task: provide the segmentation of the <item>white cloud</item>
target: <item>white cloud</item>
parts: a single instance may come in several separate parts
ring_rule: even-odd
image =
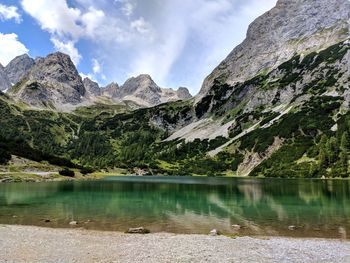
[[[77,49],[75,47],[75,43],[71,41],[69,41],[63,42],[58,39],[54,38],[50,38],[53,43],[56,49],[61,52],[69,55],[75,65],[78,65],[82,57],[79,53]]]
[[[93,78],[95,77],[91,74],[89,74],[79,73],[79,74],[83,80],[86,78],[88,78],[93,81],[97,81]]]
[[[156,46],[152,45],[144,49],[140,49],[136,55],[131,61],[131,70],[130,75],[137,75],[146,73],[151,75],[153,77],[163,85],[168,74],[173,64],[179,56],[185,44],[184,40],[187,34],[185,31],[173,29],[177,31],[169,35],[159,43]]]
[[[134,29],[139,33],[143,35],[148,35],[149,37],[152,33],[153,29],[151,24],[146,21],[145,20],[143,17],[140,17],[139,19],[132,21],[130,25],[132,29]]]
[[[5,20],[9,20],[13,19],[17,22],[15,23],[20,23],[22,19],[21,20],[21,16],[18,12],[18,8],[15,6],[8,6],[1,4],[0,5],[0,20],[4,21]]]
[[[193,0],[189,1],[157,0],[114,0],[114,6],[103,0],[98,0],[93,2],[96,10],[102,9],[105,15],[95,33],[96,45],[95,56],[106,65],[105,70],[110,81],[116,80],[120,83],[132,75],[137,75],[143,73],[148,73],[162,86],[186,85],[190,87],[192,93],[196,93],[199,89],[204,78],[228,55],[230,51],[244,39],[248,25],[259,15],[268,10],[275,4],[277,0]],[[91,5],[91,1],[83,0],[78,0],[81,5],[88,9]]]
[[[78,64],[82,57],[77,49],[74,45],[82,38],[92,38],[96,37],[96,32],[98,32],[100,26],[105,17],[104,12],[96,9],[91,6],[84,12],[77,8],[69,7],[66,0],[57,0],[53,1],[47,0],[38,0],[34,1],[30,0],[22,0],[22,6],[25,11],[37,20],[42,29],[49,32],[51,35],[51,40],[55,48],[58,50],[69,54],[76,65]]]
[[[82,78],[83,79],[88,78],[93,81],[98,82],[98,79],[100,79],[104,81],[106,80],[106,76],[102,73],[102,68],[100,64],[97,59],[92,59],[92,72],[94,73],[89,73],[87,74],[83,73],[79,73]]]
[[[28,53],[29,50],[25,47],[25,45],[20,42],[17,35],[13,33],[11,34],[4,34],[0,33],[0,63],[4,66],[6,66],[11,60],[17,56],[22,55],[26,53]]]
[[[98,74],[101,73],[101,66],[97,59],[92,59],[92,64],[93,68],[92,66],[93,72],[94,74]]]
[[[231,12],[234,6],[234,2],[229,0],[218,0],[214,1],[202,0],[193,0],[180,3],[168,0],[163,2],[160,13],[166,13],[166,17],[160,17],[161,23],[153,22],[156,25],[154,41],[148,45],[143,44],[137,48],[137,52],[131,63],[131,74],[135,75],[145,73],[151,74],[162,85],[168,85],[167,79],[169,75],[174,69],[174,65],[180,59],[186,59],[186,56],[190,57],[194,55],[189,53],[185,54],[187,46],[191,45],[190,41],[198,41],[194,45],[198,45],[198,48],[202,48],[202,54],[200,54],[198,60],[215,52],[215,45],[210,46],[206,51],[202,46],[209,46],[217,37],[227,21],[228,17],[227,13]],[[193,61],[192,68],[203,68],[209,66]],[[200,78],[204,79],[206,73],[200,72],[200,74],[195,75],[194,78]],[[193,45],[191,52],[199,52]],[[195,34],[196,40],[190,38]],[[192,89],[192,93],[196,93],[196,91]],[[218,39],[219,43],[224,40]],[[136,25],[143,25],[140,22]],[[209,54],[206,54],[207,50]]]
[[[72,37],[76,39],[82,34],[82,28],[76,23],[81,15],[81,10],[73,8],[69,8],[65,0],[57,0],[53,1],[43,0],[22,0],[22,6],[24,10],[38,21],[42,29],[46,30],[51,33],[60,36],[65,36]]]
[[[84,13],[81,17],[80,19],[84,28],[83,33],[83,35],[94,38],[96,34],[97,31],[98,33],[99,28],[105,19],[105,13],[92,7],[89,7],[88,12]]]
[[[114,0],[115,3],[120,3],[122,5],[121,10],[124,15],[128,17],[129,17],[134,14],[134,13],[136,6],[136,2],[132,0]]]
[[[124,6],[122,7],[122,11],[124,15],[129,17],[130,16],[134,13],[134,8],[135,10],[136,6],[135,4],[130,2],[131,1],[124,1]]]
[[[95,58],[97,63],[92,62],[91,75],[98,76],[99,81],[106,74],[108,80],[121,82],[132,75],[143,73],[149,73],[160,85],[167,86],[184,85],[190,87],[193,94],[199,90],[202,81],[205,77],[214,68],[228,55],[230,51],[244,39],[248,25],[259,15],[268,10],[275,4],[277,0],[195,0],[187,1],[161,0],[116,0],[112,1],[104,0],[21,0],[23,9],[37,20],[41,28],[49,32],[56,48],[71,55],[76,64],[82,59],[75,45],[83,39],[88,40],[91,57]],[[96,67],[104,64],[103,75],[101,67]]]

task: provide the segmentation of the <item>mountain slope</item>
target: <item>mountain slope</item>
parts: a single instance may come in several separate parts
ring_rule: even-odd
[[[318,53],[312,53],[302,58],[297,56],[265,75],[260,75],[236,86],[233,93],[225,94],[233,90],[225,84],[217,84],[212,91],[216,106],[210,109],[211,117],[229,123],[233,120],[229,130],[228,138],[218,137],[211,139],[197,139],[186,143],[184,139],[165,140],[171,134],[183,127],[192,124],[198,117],[200,104],[194,106],[190,101],[174,102],[150,108],[112,115],[103,113],[89,117],[62,113],[30,111],[12,108],[10,117],[0,120],[3,129],[0,135],[5,136],[7,142],[19,137],[28,142],[34,149],[43,150],[48,154],[55,154],[62,158],[69,158],[80,164],[100,168],[116,167],[131,168],[140,167],[152,173],[184,175],[197,174],[216,174],[255,175],[286,177],[311,177],[349,175],[342,161],[350,146],[343,142],[343,137],[347,138],[350,131],[349,97],[349,72],[348,66],[350,50],[349,42],[342,42]],[[261,102],[252,108],[246,105],[256,99]],[[5,102],[1,115],[10,116]],[[245,103],[241,99],[243,95],[249,97]],[[289,96],[291,90],[297,96]],[[332,146],[336,151],[327,150]],[[44,132],[46,140],[41,140]],[[268,94],[260,99],[261,94]]]
[[[101,88],[102,92],[103,95],[109,98],[114,99],[119,97],[120,88],[118,84],[113,82],[113,83],[108,84],[106,87]]]
[[[274,59],[277,54],[284,54],[285,45],[271,50],[270,54],[249,59],[251,74],[242,70],[242,79],[237,78],[236,70],[216,69],[207,90],[193,100],[169,102],[154,107],[123,111],[103,109],[89,115],[84,111],[77,111],[73,114],[27,110],[17,106],[6,97],[1,99],[0,115],[7,117],[0,120],[1,127],[0,136],[7,145],[6,151],[8,155],[14,151],[8,144],[19,138],[34,149],[42,151],[46,154],[69,159],[80,165],[109,169],[114,167],[143,169],[150,174],[187,175],[223,175],[285,177],[348,177],[350,155],[350,38],[338,33],[344,29],[343,10],[330,8],[337,15],[329,19],[331,28],[324,32],[330,42],[316,40],[322,30],[310,31],[308,38],[314,44],[312,49],[292,44],[293,52],[286,48],[286,55],[279,62]],[[338,7],[348,7],[343,1],[280,1],[275,8],[252,25],[274,25],[276,33],[288,32],[284,23],[275,23],[284,17],[300,17],[308,21],[301,20],[299,24],[324,27],[323,19],[329,18],[323,9],[331,2]],[[117,97],[127,98],[128,94],[149,103],[160,103],[162,90],[148,76],[130,79],[121,88],[115,87]],[[257,34],[254,41],[265,47],[272,38]],[[263,64],[272,59],[263,71],[253,65]],[[230,59],[230,63],[241,63],[238,59]],[[309,15],[312,10],[322,12]],[[243,43],[240,48],[247,49]],[[148,92],[139,93],[140,89]],[[220,76],[223,71],[226,77]]]
[[[86,94],[84,94],[90,98],[93,98],[101,95],[102,93],[100,88],[98,84],[99,83],[97,83],[93,81],[88,78],[84,78],[83,82],[86,92]]]
[[[11,83],[7,76],[6,71],[5,73],[5,69],[0,63],[0,91],[8,90],[11,86]]]
[[[112,83],[105,88],[100,88],[98,84],[88,78],[82,79],[69,56],[59,52],[49,55],[45,58],[38,58],[34,60],[27,55],[18,56],[9,63],[5,68],[0,65],[0,90],[9,90],[9,95],[19,102],[23,102],[30,107],[66,111],[71,111],[79,107],[86,106],[88,107],[94,104],[121,105],[129,102],[136,107],[151,107],[165,102],[188,99],[192,97],[186,88],[181,88],[177,91],[170,89],[162,89],[155,83],[149,75],[141,75],[135,78],[131,78],[126,81],[124,85],[120,87],[116,84]]]
[[[11,83],[15,84],[19,82],[29,71],[34,65],[35,63],[34,59],[30,58],[27,54],[23,54],[25,55],[18,56],[11,61],[5,68],[5,72],[7,76]]]
[[[177,91],[171,89],[167,89],[161,88],[157,85],[149,75],[139,75],[141,76],[131,78],[126,81],[120,89],[119,98],[123,100],[128,100],[133,101],[141,105],[148,107],[153,106],[171,101],[189,99],[192,97],[186,88],[182,88]]]
[[[48,108],[62,110],[66,111],[81,103],[86,91],[82,80],[69,56],[59,52],[46,56],[46,58],[38,58],[33,66],[30,70],[16,85],[9,90],[9,93],[15,100],[24,102],[31,106],[38,108]]]
[[[191,99],[192,97],[187,88],[180,88],[176,91],[171,89],[160,88],[149,75],[145,74],[130,78],[121,86],[115,83],[111,83],[104,88],[99,88],[98,84],[87,78],[84,79],[84,84],[87,91],[87,98],[93,101],[103,101],[104,97],[110,99],[110,100],[107,104],[132,102],[130,103],[136,104],[138,108],[151,107],[164,103],[172,101]]]
[[[324,49],[349,37],[350,2],[347,0],[279,0],[274,8],[255,20],[249,27],[246,38],[243,43],[236,47],[228,56],[206,79],[199,94],[196,98],[197,102],[206,95],[212,87],[215,80],[231,85],[235,83],[244,81],[259,73],[265,73],[290,59],[296,54],[305,54]]]

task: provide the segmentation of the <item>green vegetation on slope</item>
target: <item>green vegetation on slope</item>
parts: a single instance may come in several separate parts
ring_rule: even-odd
[[[31,110],[23,108],[10,101],[6,95],[0,93],[0,163],[7,163],[12,154],[38,161],[46,161],[61,166],[100,169],[126,168],[131,171],[135,168],[141,168],[152,174],[185,175],[208,175],[235,174],[249,154],[257,153],[263,161],[253,169],[251,175],[256,176],[287,177],[347,177],[349,173],[348,168],[349,155],[350,114],[344,114],[340,109],[344,101],[343,96],[331,96],[324,94],[329,88],[336,88],[340,95],[346,88],[338,82],[343,73],[336,64],[345,54],[348,49],[341,43],[319,53],[311,53],[302,59],[298,56],[280,66],[276,71],[260,75],[244,83],[235,84],[234,88],[215,79],[213,89],[203,100],[196,104],[191,101],[173,102],[146,109],[132,111],[129,107],[99,105],[77,109],[73,114]],[[230,138],[219,137],[214,140],[195,140],[189,143],[184,140],[164,141],[173,131],[206,116],[235,122],[230,129]],[[279,106],[281,94],[287,86],[296,89],[296,83],[304,80],[302,89],[293,99],[292,103],[299,98],[307,96],[307,100],[293,106],[292,110],[282,116],[278,112],[272,111],[261,105],[249,111],[245,110],[248,95],[256,91],[278,89],[277,95],[273,100],[273,106]],[[209,157],[207,153],[218,148],[255,124],[257,128],[238,139],[214,157]],[[277,137],[284,143],[272,153],[266,154]],[[305,81],[304,75],[312,76]]]

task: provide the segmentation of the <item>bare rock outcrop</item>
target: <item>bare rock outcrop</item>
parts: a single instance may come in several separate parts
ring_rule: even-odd
[[[11,86],[11,84],[5,72],[5,68],[0,64],[0,91],[4,91],[8,90]]]
[[[82,102],[86,92],[83,81],[69,56],[60,52],[49,54],[46,58],[37,58],[34,65],[27,74],[23,77],[21,81],[11,88],[9,92],[14,99],[24,102],[31,106],[39,108],[50,108],[60,110],[70,110]]]
[[[230,53],[226,59],[205,79],[201,91],[196,97],[196,101],[201,100],[209,91],[212,87],[215,80],[231,85],[238,82],[242,82],[253,77],[258,74],[271,70],[286,61],[290,59],[296,54],[305,54],[320,50],[337,43],[348,38],[349,34],[350,2],[347,0],[279,0],[275,7],[258,18],[249,26],[246,39]]]
[[[9,80],[13,85],[19,82],[30,70],[34,65],[35,63],[34,59],[30,58],[27,54],[23,54],[25,55],[18,56],[13,59],[5,68],[5,72]]]

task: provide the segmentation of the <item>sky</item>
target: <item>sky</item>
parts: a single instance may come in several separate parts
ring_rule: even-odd
[[[159,86],[168,88],[187,87],[193,95],[198,92],[204,79],[232,50],[236,46],[244,40],[248,26],[256,18],[273,7],[278,0],[115,0],[0,0],[0,63],[4,66],[17,55],[27,53],[32,57],[43,57],[58,50],[70,55],[81,76],[88,76],[103,86],[114,81],[121,85],[130,77],[149,73]]]

